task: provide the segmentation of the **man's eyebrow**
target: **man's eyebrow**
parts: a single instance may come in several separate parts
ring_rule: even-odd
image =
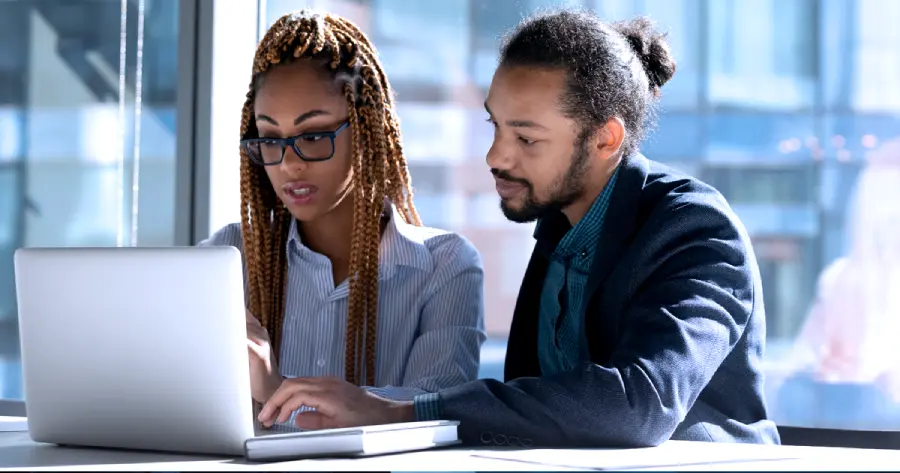
[[[547,130],[547,128],[531,120],[507,120],[503,123],[509,127],[518,128],[528,128],[538,130]],[[487,113],[491,116],[494,116],[485,100],[484,107]]]
[[[314,117],[325,115],[330,115],[330,113],[326,111],[318,109],[316,109],[304,113],[295,118],[293,122],[295,126],[305,121]],[[267,115],[263,114],[256,114],[256,121],[264,121],[270,123],[274,125],[279,125],[278,122],[271,117]]]

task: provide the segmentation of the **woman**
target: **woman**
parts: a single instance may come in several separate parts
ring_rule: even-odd
[[[241,225],[232,224],[218,231],[202,245],[232,245],[242,250],[245,264],[251,380],[254,401],[264,404],[285,378],[338,377],[386,398],[403,399],[476,379],[483,332],[483,273],[479,252],[462,236],[421,226],[414,204],[391,89],[372,44],[350,21],[333,15],[301,12],[284,16],[273,24],[257,47],[251,85],[243,110],[241,128]]]
[[[896,354],[896,335],[900,325],[900,203],[895,194],[900,182],[900,139],[894,138],[871,153],[858,178],[851,201],[851,217],[848,224],[849,252],[826,267],[819,278],[817,296],[799,335],[780,379],[773,379],[775,397],[773,418],[781,424],[808,427],[852,429],[896,429],[900,424],[900,367]]]

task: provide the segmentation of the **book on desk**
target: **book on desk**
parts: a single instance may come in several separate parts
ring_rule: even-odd
[[[25,417],[9,416],[0,416],[0,432],[27,432],[28,429],[27,424],[27,420]]]
[[[370,456],[429,449],[454,445],[459,443],[457,431],[459,421],[430,421],[323,430],[276,433],[249,438],[244,442],[245,458],[250,461],[264,462],[323,457],[353,457]]]

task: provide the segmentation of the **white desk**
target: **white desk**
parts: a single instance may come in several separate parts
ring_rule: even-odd
[[[900,470],[900,451],[857,450],[853,449],[717,444],[688,442],[669,442],[653,449],[547,450],[456,449],[410,453],[372,458],[352,459],[314,460],[260,464],[249,464],[238,458],[224,458],[98,449],[67,448],[33,443],[25,432],[0,433],[0,469],[54,470],[209,471],[245,470],[414,471],[436,470],[451,471],[524,471],[622,469],[647,471],[660,470],[807,471]]]

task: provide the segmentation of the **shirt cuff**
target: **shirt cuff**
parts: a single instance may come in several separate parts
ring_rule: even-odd
[[[413,397],[414,409],[417,421],[430,421],[441,420],[443,415],[440,395],[437,393],[428,393]]]
[[[389,386],[379,387],[365,387],[364,385],[363,389],[376,396],[386,399],[397,401],[412,401],[416,395],[426,393],[423,390],[415,388],[409,388]]]

